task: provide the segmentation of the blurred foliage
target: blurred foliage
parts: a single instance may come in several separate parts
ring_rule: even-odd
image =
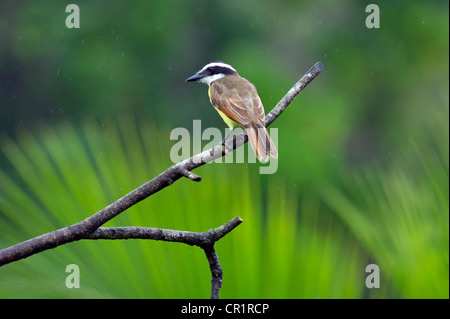
[[[448,154],[437,153],[431,149],[425,156],[414,143],[412,149],[405,154],[403,160],[388,168],[368,170],[343,179],[346,183],[347,196],[334,187],[324,193],[326,200],[338,215],[344,221],[374,259],[376,264],[383,264],[384,274],[394,281],[398,294],[405,298],[448,298],[449,266],[448,262],[449,247]]]
[[[326,67],[273,125],[278,128],[279,167],[275,175],[258,176],[258,164],[210,164],[195,171],[204,179],[198,185],[184,179],[112,220],[108,226],[136,225],[200,231],[218,226],[239,214],[245,222],[216,245],[225,275],[221,296],[231,298],[374,298],[449,297],[448,219],[449,97],[449,18],[448,1],[381,1],[381,29],[366,29],[365,1],[189,1],[185,0],[151,1],[77,1],[81,11],[81,29],[65,28],[67,0],[57,5],[52,1],[0,1],[0,247],[5,247],[83,219],[169,167],[170,130],[179,126],[192,130],[192,119],[202,119],[202,127],[226,127],[209,104],[204,85],[183,83],[185,79],[210,61],[223,60],[233,65],[240,74],[254,83],[268,112],[307,69],[320,59]],[[178,244],[140,241],[78,241],[0,268],[0,297],[101,297],[200,298],[209,296],[209,271],[202,250]],[[382,278],[380,289],[365,290],[365,266],[369,263],[379,264]],[[81,290],[65,288],[66,264],[76,263],[82,269]]]

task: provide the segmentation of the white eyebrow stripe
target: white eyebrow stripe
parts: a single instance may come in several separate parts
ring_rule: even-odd
[[[206,65],[202,68],[202,71],[208,68],[209,67],[217,66],[222,67],[228,68],[236,72],[236,71],[231,65],[221,62],[212,62],[214,63],[210,63]]]

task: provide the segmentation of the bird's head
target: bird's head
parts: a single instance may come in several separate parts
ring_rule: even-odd
[[[194,75],[185,80],[187,82],[196,81],[210,85],[214,81],[228,75],[238,75],[237,71],[230,65],[223,62],[214,62],[206,65],[199,71]]]

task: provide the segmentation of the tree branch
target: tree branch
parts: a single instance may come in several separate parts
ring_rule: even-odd
[[[170,185],[182,177],[188,178],[194,181],[201,181],[200,177],[190,171],[225,155],[225,152],[221,143],[213,148],[173,165],[157,176],[101,210],[80,222],[31,239],[7,248],[0,250],[0,266],[25,258],[37,253],[71,242],[83,239],[101,239],[92,237],[109,234],[111,237],[113,231],[117,234],[131,233],[125,229],[98,229],[105,223],[132,206]],[[322,63],[318,62],[297,82],[265,118],[265,125],[268,126],[275,121],[294,99],[323,69]],[[244,131],[225,144],[226,150],[231,151],[247,142],[247,137]],[[211,245],[200,246],[205,250],[210,266],[219,262],[212,243]],[[218,293],[221,283],[221,270],[212,277],[218,279],[213,282]]]
[[[86,236],[84,239],[96,240],[103,239],[113,240],[134,239],[146,239],[163,241],[184,243],[193,246],[197,246],[202,248],[206,245],[210,245],[215,243],[239,225],[242,221],[241,217],[236,217],[228,222],[217,228],[202,232],[195,232],[175,230],[156,228],[131,226],[127,227],[101,227],[92,233]]]
[[[222,285],[223,273],[217,254],[214,247],[215,243],[239,225],[242,221],[241,217],[236,217],[219,227],[202,233],[146,227],[138,227],[134,226],[126,227],[101,227],[84,238],[93,240],[104,239],[116,240],[119,239],[146,239],[185,243],[192,246],[197,246],[203,249],[208,261],[211,274],[211,299],[218,299],[220,289]]]

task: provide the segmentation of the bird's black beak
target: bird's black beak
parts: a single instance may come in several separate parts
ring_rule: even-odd
[[[198,73],[186,79],[185,82],[186,82],[196,81],[204,77],[204,75],[200,73]]]

